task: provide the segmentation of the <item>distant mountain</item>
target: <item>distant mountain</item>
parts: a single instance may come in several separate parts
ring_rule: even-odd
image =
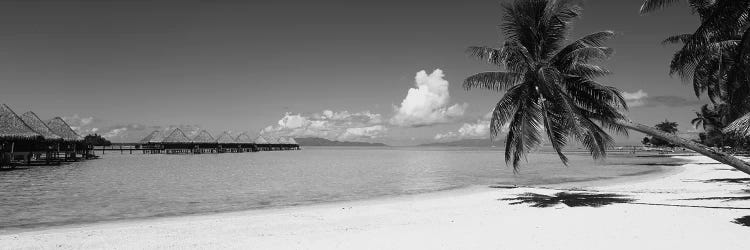
[[[361,146],[388,146],[388,145],[381,143],[356,142],[340,141],[335,141],[322,138],[311,137],[309,138],[294,138],[300,146]]]
[[[489,139],[465,139],[461,140],[447,142],[431,143],[418,145],[418,146],[431,147],[480,147],[503,146],[504,142],[500,141],[494,141],[494,142]]]

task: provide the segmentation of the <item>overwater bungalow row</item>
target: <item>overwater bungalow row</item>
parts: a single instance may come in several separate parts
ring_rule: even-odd
[[[300,150],[299,146],[293,138],[285,138],[281,141],[276,139],[272,140],[268,140],[261,136],[254,140],[246,133],[242,133],[236,136],[232,136],[230,132],[224,132],[215,138],[208,132],[204,130],[200,131],[193,139],[189,139],[179,128],[177,128],[168,133],[161,131],[154,131],[145,137],[139,142],[140,148],[144,154],[195,154],[218,153],[238,153],[279,150]]]
[[[60,117],[56,117],[47,121],[43,121],[33,112],[29,111],[20,116],[3,103],[0,107],[0,167],[12,167],[20,165],[47,165],[58,164],[64,161],[75,161],[93,158],[92,147],[83,142],[83,138],[79,135]]]

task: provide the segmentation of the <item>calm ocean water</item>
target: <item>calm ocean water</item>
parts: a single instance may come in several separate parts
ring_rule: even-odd
[[[132,155],[109,152],[102,159],[60,166],[34,167],[30,169],[0,172],[0,231],[16,228],[29,228],[122,219],[152,217],[278,207],[426,192],[478,185],[501,184],[535,184],[577,181],[647,173],[660,168],[651,163],[670,162],[669,158],[647,158],[624,155],[611,155],[606,161],[595,161],[585,155],[570,155],[570,166],[565,168],[555,154],[539,153],[530,155],[520,174],[516,175],[505,164],[500,151],[491,149],[359,148],[308,148],[301,151],[292,151],[210,155]]]

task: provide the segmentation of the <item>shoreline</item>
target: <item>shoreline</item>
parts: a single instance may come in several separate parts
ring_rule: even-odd
[[[536,193],[550,195],[559,192],[608,192],[629,195],[641,202],[686,205],[694,204],[718,206],[750,207],[750,201],[679,200],[698,195],[731,195],[741,191],[747,186],[693,181],[697,178],[721,178],[744,177],[740,172],[726,171],[727,165],[699,165],[707,160],[699,156],[682,157],[692,162],[679,167],[667,167],[670,171],[631,177],[556,185],[519,187],[506,189],[475,186],[435,192],[308,205],[293,207],[170,217],[137,219],[31,230],[0,235],[1,248],[177,248],[237,248],[250,247],[264,249],[348,249],[357,248],[380,249],[496,249],[500,248],[533,249],[546,247],[559,248],[581,248],[574,245],[554,245],[584,240],[593,248],[610,248],[613,240],[621,244],[614,247],[621,249],[644,248],[638,244],[645,239],[654,243],[653,248],[682,246],[687,247],[708,247],[726,249],[742,249],[750,240],[742,236],[750,232],[750,228],[731,223],[730,219],[750,215],[750,211],[744,210],[716,209],[618,204],[593,208],[558,205],[551,208],[536,208],[525,205],[510,205],[501,198],[511,198],[523,193]],[[706,241],[706,232],[712,232],[713,238]],[[504,241],[497,240],[506,237],[514,240]],[[647,223],[655,220],[663,220],[658,223]],[[723,232],[717,236],[716,230]]]
[[[276,206],[226,211],[211,211],[195,213],[168,215],[158,215],[135,218],[125,218],[67,223],[63,222],[56,224],[40,224],[16,226],[5,228],[0,228],[0,236],[39,231],[72,228],[82,228],[99,225],[138,222],[144,223],[151,221],[198,217],[224,214],[229,215],[260,214],[277,210],[282,211],[335,206],[358,205],[364,205],[376,203],[384,203],[397,201],[440,197],[449,197],[481,192],[491,192],[497,186],[506,186],[505,184],[496,183],[485,185],[481,184],[448,188],[423,192],[392,194],[348,200],[328,201],[316,203]],[[688,160],[676,160],[662,164],[654,164],[653,169],[632,174],[614,177],[605,177],[540,184],[512,185],[521,188],[563,188],[581,185],[594,186],[621,183],[635,182],[654,179],[679,172],[679,166],[671,165],[676,163],[682,165],[689,163]],[[673,158],[672,156],[663,155],[657,157],[666,157]]]

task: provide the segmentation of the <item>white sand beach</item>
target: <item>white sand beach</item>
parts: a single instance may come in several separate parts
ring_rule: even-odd
[[[507,189],[482,187],[408,196],[279,209],[113,222],[51,228],[0,235],[0,248],[5,249],[236,249],[747,249],[750,244],[750,227],[732,223],[735,219],[750,215],[750,200],[683,200],[697,198],[750,196],[749,184],[708,180],[745,178],[749,176],[701,156],[689,156],[696,163],[682,166],[671,172],[617,181],[605,181]],[[572,189],[595,193],[617,193],[636,200],[632,203],[621,203],[596,207],[571,207],[561,204],[545,208],[531,207],[527,204],[509,205],[513,201],[501,200],[524,193],[553,194]]]

